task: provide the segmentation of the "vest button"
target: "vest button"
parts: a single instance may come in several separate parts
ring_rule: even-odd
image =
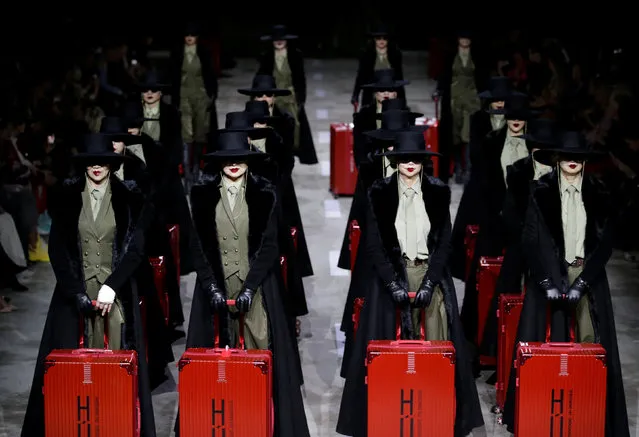
[[[97,252],[96,255],[99,256],[100,256],[100,252]]]
[[[98,270],[100,266],[97,264],[96,263],[96,267]]]
[[[88,263],[84,263],[84,268],[88,268]]]
[[[236,253],[240,251],[236,248],[235,251]]]
[[[224,262],[224,266],[228,266],[228,262]]]
[[[223,240],[227,240],[227,236],[226,238],[224,235]]]
[[[86,252],[85,251],[84,256],[88,256],[88,252]]]
[[[235,265],[239,265],[239,261],[235,261]]]
[[[85,238],[84,242],[85,240],[85,243],[87,243],[89,242],[89,239]]]
[[[239,237],[238,236],[234,236],[234,240],[238,240]]]
[[[101,243],[101,239],[97,239],[97,243]]]
[[[229,252],[226,250],[224,250],[223,253],[226,254]]]

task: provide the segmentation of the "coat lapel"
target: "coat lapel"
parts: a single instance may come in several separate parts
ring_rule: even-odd
[[[562,216],[561,198],[559,191],[558,176],[556,171],[554,171],[540,179],[540,183],[534,193],[534,197],[547,227],[550,233],[555,245],[557,255],[560,260],[564,260],[565,256]]]

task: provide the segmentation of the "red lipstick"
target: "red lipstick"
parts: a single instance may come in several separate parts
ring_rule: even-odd
[[[93,173],[95,177],[96,175],[96,177],[100,175],[101,173],[102,172],[98,170],[94,170]]]
[[[232,168],[229,170],[233,173],[237,173],[239,170],[239,168]]]
[[[406,169],[410,172],[412,172],[416,169],[413,167],[409,167]]]
[[[569,168],[573,169],[577,168],[577,164],[569,164]]]

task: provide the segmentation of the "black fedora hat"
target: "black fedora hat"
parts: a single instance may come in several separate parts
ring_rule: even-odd
[[[216,147],[214,152],[204,155],[203,158],[210,160],[225,160],[232,159],[245,160],[267,156],[267,154],[254,150],[249,142],[249,136],[246,132],[234,131],[218,131],[214,132],[212,144]]]
[[[280,117],[270,115],[269,106],[267,102],[263,101],[254,100],[246,101],[245,108],[245,112],[249,114],[253,118],[253,122],[262,123],[266,123],[270,120],[276,119]]]
[[[385,24],[378,24],[376,25],[371,27],[370,31],[368,32],[368,36],[375,38],[382,37],[388,37],[390,33],[389,29],[388,28]]]
[[[132,101],[124,103],[120,112],[120,116],[128,128],[141,128],[144,122],[150,120],[144,116],[143,108],[141,103],[137,101]]]
[[[98,133],[91,133],[83,136],[81,143],[81,152],[73,156],[74,162],[87,166],[93,165],[114,164],[119,164],[125,159],[124,155],[115,153],[113,149],[113,140],[111,136]]]
[[[541,149],[534,152],[534,159],[540,163],[552,166],[562,160],[572,160],[580,162],[597,160],[603,158],[607,155],[603,152],[592,149],[587,143],[584,135],[577,131],[567,131],[562,134],[560,141],[560,146]]]
[[[196,37],[200,35],[201,33],[201,26],[196,22],[191,21],[186,24],[184,30],[183,34],[185,37],[188,36],[192,36]]]
[[[111,137],[112,141],[122,142],[128,145],[139,143],[139,137],[128,133],[128,127],[126,121],[121,117],[105,116],[101,122],[99,133]]]
[[[264,95],[283,96],[291,95],[291,90],[277,88],[277,86],[274,77],[270,75],[256,75],[253,79],[251,88],[242,88],[237,90],[239,94],[250,96],[260,96]]]
[[[504,101],[512,95],[519,95],[524,96],[524,94],[514,90],[511,83],[510,79],[504,76],[496,76],[489,79],[488,89],[479,93],[478,97],[492,101]]]
[[[406,80],[395,80],[395,73],[393,69],[382,69],[380,70],[376,70],[374,74],[374,81],[375,82],[363,85],[363,88],[367,88],[375,90],[397,89],[409,84],[410,82]]]
[[[255,118],[246,112],[230,112],[226,114],[225,128],[217,131],[218,135],[229,132],[244,132],[252,139],[266,138],[271,130],[272,129],[258,128],[254,128]]]
[[[422,160],[434,156],[443,156],[438,153],[432,152],[426,149],[426,145],[423,132],[412,130],[404,130],[397,133],[395,137],[392,150],[385,152],[381,155],[387,156],[389,158],[410,158],[414,157]]]
[[[161,78],[159,73],[155,70],[151,70],[147,72],[137,84],[137,88],[142,92],[151,91],[164,91],[169,88],[169,84],[163,82]]]
[[[381,128],[371,131],[364,132],[364,135],[377,140],[390,141],[395,140],[398,132],[406,130],[419,132],[422,133],[428,129],[427,125],[414,126],[415,119],[410,111],[392,109],[381,113]]]
[[[461,38],[472,39],[473,37],[473,32],[469,29],[461,29],[457,31],[457,38]]]
[[[559,147],[561,144],[561,131],[556,121],[548,119],[533,119],[528,123],[526,128],[527,132],[519,138],[524,139],[529,148],[535,148],[539,149],[553,147]]]
[[[288,31],[285,25],[274,25],[271,29],[270,33],[262,36],[259,38],[263,41],[274,41],[289,40],[293,40],[298,38],[298,36],[293,34],[288,33]]]
[[[407,111],[413,119],[413,125],[414,123],[414,119],[425,116],[423,113],[413,112],[410,111],[406,103],[405,99],[399,98],[389,99],[382,101],[381,106],[381,112],[376,114],[376,119],[382,119],[382,114],[387,111],[394,110]]]
[[[489,109],[487,113],[494,114],[503,114],[506,119],[515,120],[528,120],[539,114],[540,112],[530,109],[528,96],[524,95],[511,95],[505,100],[504,107],[499,109]]]

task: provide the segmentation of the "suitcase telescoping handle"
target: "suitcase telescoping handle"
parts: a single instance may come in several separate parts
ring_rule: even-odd
[[[575,320],[576,316],[574,310],[569,317],[569,342],[550,342],[551,336],[552,312],[552,304],[548,303],[547,307],[546,320],[546,324],[545,343],[557,346],[564,346],[568,344],[574,344],[576,336],[575,333]]]
[[[79,346],[80,349],[85,348],[85,337],[87,334],[86,329],[88,325],[86,318],[81,316],[80,318],[79,335],[80,333]],[[103,317],[104,323],[104,349],[109,350],[108,329],[108,317]],[[97,300],[92,300],[93,307],[97,307]]]
[[[425,318],[425,309],[420,309],[420,341],[424,341],[426,339]],[[401,340],[401,309],[398,307],[396,315],[396,340]],[[409,292],[409,299],[415,299],[417,292]]]
[[[239,316],[239,349],[245,349],[244,324],[244,315],[240,313]],[[220,345],[220,339],[219,332],[220,326],[219,319],[220,315],[213,315],[215,329],[214,338],[214,347],[219,349]],[[227,299],[226,303],[228,307],[235,306],[237,300],[231,299]]]

